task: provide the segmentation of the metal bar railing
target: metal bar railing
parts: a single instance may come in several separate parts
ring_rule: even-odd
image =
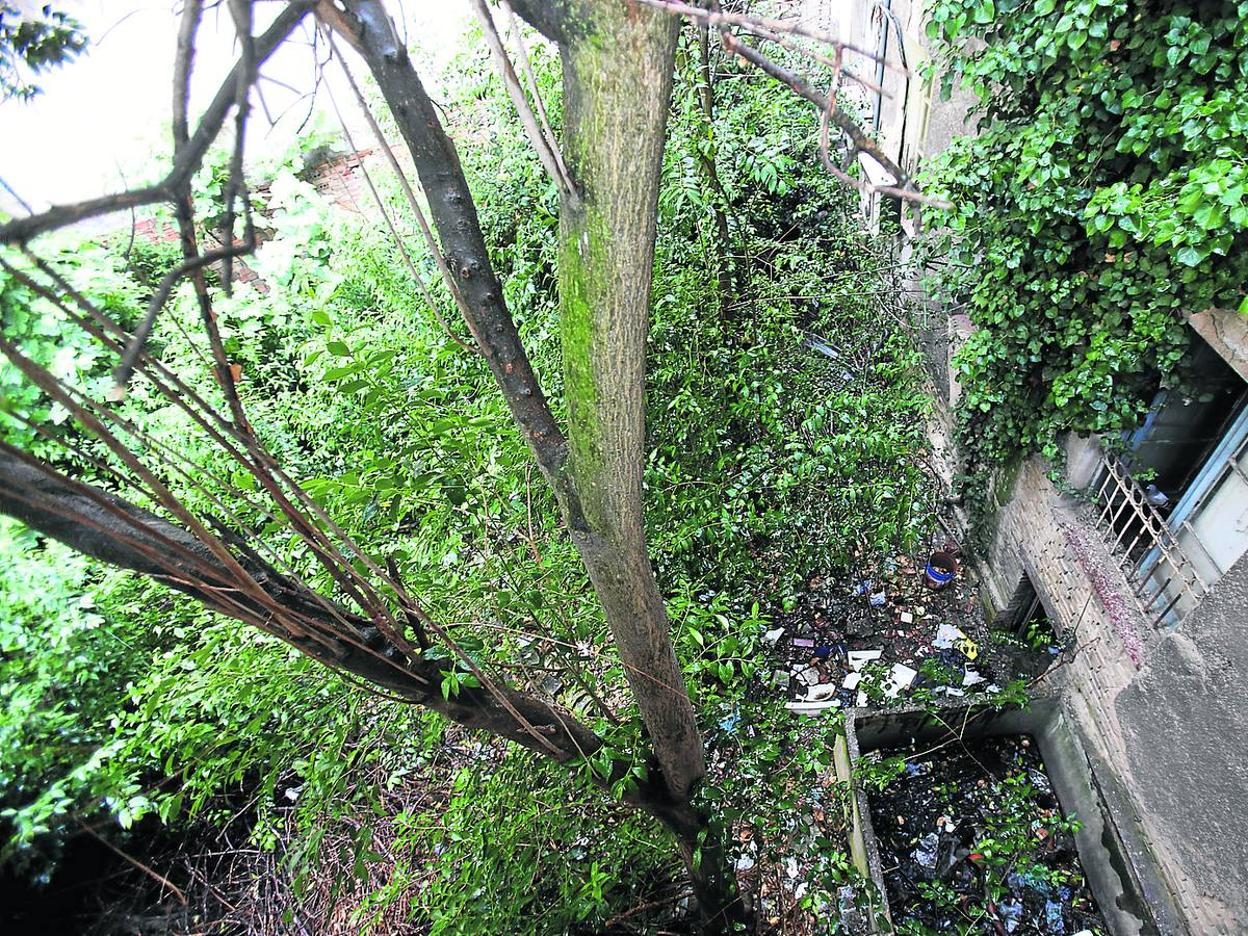
[[[1105,459],[1105,475],[1096,492],[1096,526],[1102,531],[1116,561],[1133,586],[1135,597],[1145,615],[1156,625],[1173,612],[1183,616],[1203,598],[1209,586],[1159,511],[1149,500],[1145,492],[1116,457],[1108,454]],[[1160,602],[1162,609],[1159,614],[1154,610]]]

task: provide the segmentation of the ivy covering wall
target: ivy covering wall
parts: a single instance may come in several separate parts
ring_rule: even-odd
[[[959,431],[972,475],[1037,450],[1055,459],[1063,431],[1110,433],[1138,424],[1159,386],[1182,386],[1192,336],[1182,313],[1216,307],[1248,311],[1248,2],[1129,2],[1125,0],[938,0],[931,8],[926,30],[935,54],[931,73],[949,90],[964,83],[978,98],[979,134],[959,139],[930,166],[929,186],[955,205],[940,217],[932,255],[940,294],[951,310],[964,311],[978,328],[955,359],[965,392],[960,404]]]

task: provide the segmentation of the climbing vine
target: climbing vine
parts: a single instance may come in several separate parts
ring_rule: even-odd
[[[988,470],[1032,451],[1058,456],[1058,436],[1065,431],[1112,433],[1137,425],[1158,386],[1181,385],[1191,340],[1183,314],[1216,307],[1248,311],[1248,2],[1192,2],[1111,0],[937,0],[925,28],[934,51],[929,78],[941,77],[944,95],[961,84],[977,98],[978,134],[959,139],[930,166],[930,185],[953,202],[932,245],[939,291],[950,308],[967,314],[977,329],[955,359],[965,393],[959,405],[959,431],[972,478],[969,493],[983,498]]]

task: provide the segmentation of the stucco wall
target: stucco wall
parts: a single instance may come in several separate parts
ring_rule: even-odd
[[[1178,629],[1161,640],[1130,685],[1117,696],[1115,710],[1125,738],[1127,766],[1142,807],[1152,819],[1154,847],[1165,855],[1172,874],[1180,878],[1184,892],[1195,897],[1186,902],[1194,933],[1248,933],[1248,597],[1248,560],[1247,556],[1233,566]]]

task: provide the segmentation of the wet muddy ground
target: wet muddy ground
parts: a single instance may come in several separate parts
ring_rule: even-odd
[[[1024,735],[949,742],[936,750],[887,752],[869,757],[862,780],[867,787],[892,915],[899,933],[978,933],[1013,936],[1099,936],[1108,932],[1083,876],[1070,823],[1063,816],[1034,743]]]

